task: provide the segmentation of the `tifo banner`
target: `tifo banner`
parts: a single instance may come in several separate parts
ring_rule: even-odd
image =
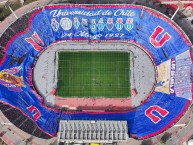
[[[189,99],[177,97],[175,93],[169,94],[165,94],[162,92],[154,92],[146,102],[135,110],[128,112],[83,113],[81,112],[60,114],[58,111],[47,108],[42,104],[42,99],[31,87],[31,69],[34,61],[38,54],[48,47],[50,44],[65,40],[66,41],[107,41],[132,42],[144,48],[152,57],[155,61],[156,66],[169,59],[175,60],[175,57],[185,51],[189,50],[191,45],[190,43],[176,25],[168,19],[160,14],[142,6],[126,5],[114,6],[116,5],[96,6],[72,5],[66,5],[64,6],[47,6],[34,12],[30,18],[27,29],[23,32],[19,33],[13,37],[5,47],[5,54],[1,62],[0,69],[0,101],[8,104],[19,109],[26,115],[35,121],[40,129],[51,136],[56,135],[58,124],[58,119],[71,120],[69,119],[90,120],[127,120],[129,133],[135,137],[140,138],[146,138],[160,133],[173,124],[184,113],[190,102]],[[21,63],[11,63],[13,58],[17,58],[21,57],[23,58]],[[177,66],[180,61],[177,58]]]

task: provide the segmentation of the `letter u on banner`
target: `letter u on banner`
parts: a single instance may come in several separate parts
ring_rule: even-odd
[[[149,108],[145,110],[145,114],[152,122],[156,124],[160,121],[161,121],[161,118],[153,114],[153,111],[157,112],[160,116],[164,118],[165,117],[170,113],[166,110],[156,105],[152,105],[154,106],[150,106]]]
[[[42,46],[44,45],[43,41],[42,41],[39,36],[35,31],[32,36],[33,37],[26,38],[25,40],[32,45],[33,48],[37,51],[38,51],[42,50]]]
[[[31,106],[27,108],[33,115],[34,120],[37,121],[37,120],[41,115],[38,109],[34,106]]]
[[[150,43],[156,48],[162,47],[165,43],[171,39],[171,37],[167,32],[163,34],[163,35],[159,41],[157,39],[158,35],[160,35],[164,30],[165,29],[160,26],[157,26],[152,34],[149,39]]]

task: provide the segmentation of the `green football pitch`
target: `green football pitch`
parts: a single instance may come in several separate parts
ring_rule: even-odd
[[[56,63],[58,67],[57,84],[57,90],[56,95],[62,97],[79,97],[110,98],[126,98],[131,96],[130,93],[130,55],[128,52],[124,52],[110,51],[111,52],[103,51],[64,51],[60,51],[57,55]]]

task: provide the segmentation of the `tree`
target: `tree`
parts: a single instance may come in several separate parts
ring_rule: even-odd
[[[171,133],[166,132],[161,138],[160,140],[162,144],[163,142],[165,144],[167,141],[167,139],[168,141],[171,136]]]
[[[152,143],[151,139],[145,139],[147,140],[143,140],[141,144],[142,145],[152,145]]]

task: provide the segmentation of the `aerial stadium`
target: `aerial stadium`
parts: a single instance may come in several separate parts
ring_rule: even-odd
[[[0,23],[0,49],[0,95],[1,125],[0,135],[3,142],[7,144],[31,144],[35,145],[76,144],[115,144],[154,145],[152,144],[182,145],[192,138],[192,88],[192,48],[193,36],[192,32],[193,26],[193,7],[189,1],[141,1],[133,0],[129,1],[88,2],[74,1],[36,1],[25,5],[14,12],[11,7],[13,1],[6,1],[3,5],[13,13]]]

